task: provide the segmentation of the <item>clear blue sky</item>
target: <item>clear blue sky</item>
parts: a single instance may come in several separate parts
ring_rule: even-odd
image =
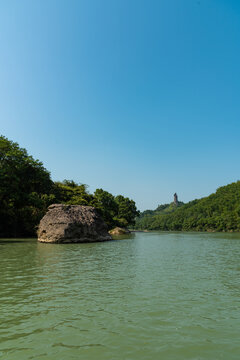
[[[218,187],[239,179],[240,135],[240,2],[236,0],[78,0],[63,1],[58,0],[2,0],[0,7],[0,133],[17,142],[36,158],[40,159],[51,173],[53,180],[73,179],[78,182],[89,184],[90,192],[100,187],[115,194],[122,194],[134,199],[140,209],[155,208],[158,204],[172,201],[174,192],[178,192],[180,200],[187,201],[208,195]]]

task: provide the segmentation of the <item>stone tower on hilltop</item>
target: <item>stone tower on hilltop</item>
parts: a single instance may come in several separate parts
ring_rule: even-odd
[[[176,192],[174,195],[174,203],[177,207],[178,205],[178,196]]]

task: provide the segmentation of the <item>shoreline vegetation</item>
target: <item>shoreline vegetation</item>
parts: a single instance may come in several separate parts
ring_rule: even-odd
[[[228,232],[240,232],[240,181],[218,188],[216,192],[207,197],[191,201],[185,204],[177,199],[177,194],[174,194],[174,201],[169,204],[160,205],[154,210],[147,210],[139,212],[134,201],[121,195],[115,196],[102,189],[97,189],[92,195],[87,189],[87,185],[70,180],[58,181],[52,181],[50,172],[44,168],[43,164],[28,154],[26,149],[20,148],[18,144],[0,135],[0,238],[35,237],[38,225],[50,205],[59,204],[93,206],[98,210],[105,222],[109,231],[116,228],[130,229],[131,232],[156,230],[161,231]]]
[[[108,230],[118,227],[132,227],[135,223],[135,219],[139,214],[134,201],[121,195],[115,196],[108,192],[102,189],[97,189],[92,195],[87,189],[87,185],[77,183],[72,180],[56,181],[52,181],[50,173],[39,160],[35,160],[32,156],[28,155],[27,150],[19,147],[18,143],[8,140],[5,136],[0,136],[0,237],[16,238],[17,237],[36,237],[37,228],[40,221],[47,211],[48,207],[53,204],[81,205],[92,206],[98,210],[107,225]]]
[[[139,217],[136,220],[134,228],[136,230],[149,230],[172,231],[219,232],[240,232],[240,181],[238,181],[225,186],[219,187],[215,193],[203,198],[191,201],[185,204],[181,202],[162,205],[159,205],[156,210],[148,210],[141,212]]]

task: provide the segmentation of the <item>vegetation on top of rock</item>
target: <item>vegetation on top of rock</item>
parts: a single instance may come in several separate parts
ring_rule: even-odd
[[[134,225],[135,219],[139,214],[134,201],[121,195],[115,196],[102,189],[98,189],[92,194],[89,193],[85,184],[79,184],[71,180],[65,180],[62,182],[53,182],[49,173],[40,161],[35,159],[27,153],[26,149],[20,148],[18,144],[9,140],[5,136],[0,136],[0,237],[36,236],[36,228],[40,220],[46,212],[49,205],[56,203],[60,204],[85,205],[93,206],[98,209],[109,229],[115,226],[124,226]]]

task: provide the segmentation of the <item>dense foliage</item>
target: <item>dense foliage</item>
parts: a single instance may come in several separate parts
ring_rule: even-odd
[[[102,215],[109,228],[116,226],[125,226],[134,225],[136,216],[139,214],[134,201],[121,195],[115,196],[101,189],[97,189],[94,194],[88,193],[86,184],[78,184],[71,180],[65,180],[62,182],[54,182],[51,180],[50,173],[46,170],[41,162],[32,158],[25,149],[20,148],[18,144],[13,142],[0,135],[0,236],[14,237],[19,236],[34,236],[39,222],[46,211],[48,206],[53,203],[63,203],[77,205],[88,205],[95,206]]]
[[[140,229],[159,230],[180,230],[187,231],[191,230],[198,231],[240,231],[240,181],[221,187],[213,194],[205,198],[192,201],[180,207],[175,207],[175,211],[168,213],[163,213],[157,214],[155,210],[153,213],[144,213],[137,219],[136,228]]]
[[[11,141],[0,135],[0,235],[15,236],[23,234],[30,235],[33,229],[43,215],[47,207],[51,202],[53,197],[51,194],[53,183],[50,178],[49,172],[43,167],[42,163],[28,155],[26,150],[19,147],[17,143]]]
[[[140,213],[139,218],[140,219],[144,218],[143,217],[159,215],[163,214],[167,214],[172,212],[183,205],[184,205],[184,203],[179,201],[177,206],[174,202],[173,202],[169,204],[165,204],[159,205],[158,206],[155,210],[146,210]]]

